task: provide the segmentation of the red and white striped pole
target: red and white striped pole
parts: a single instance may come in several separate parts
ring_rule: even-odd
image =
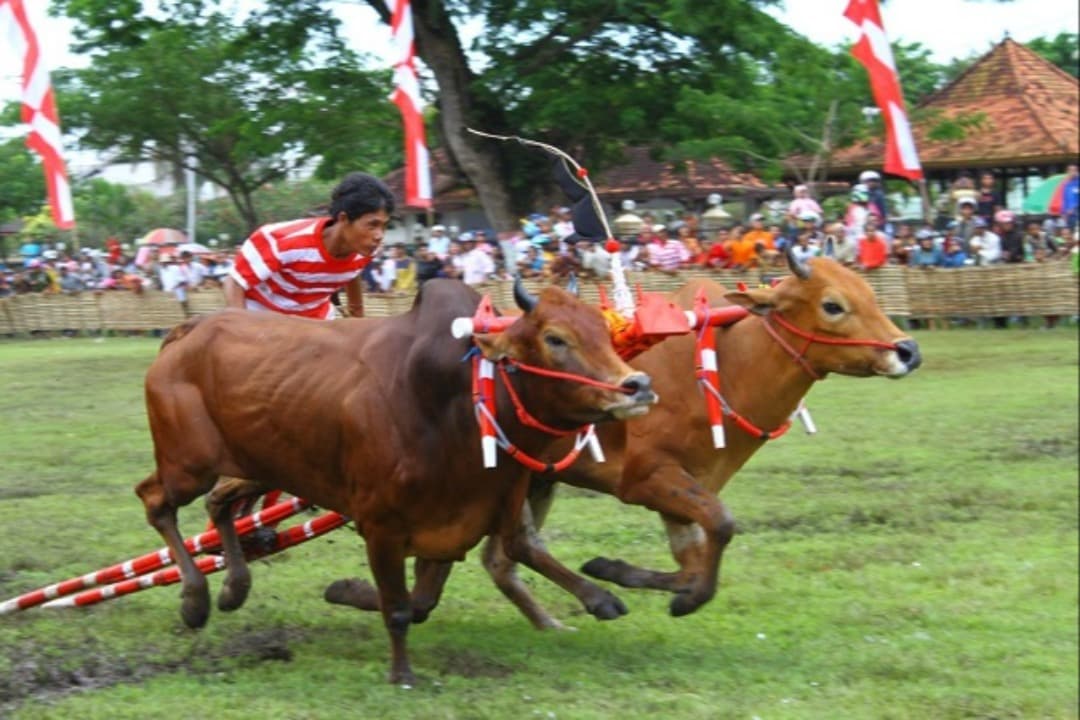
[[[172,563],[173,559],[167,547],[94,572],[46,586],[0,603],[0,615],[27,609],[88,588],[138,577]],[[296,514],[311,504],[298,498],[292,498],[252,515],[237,520],[235,524],[238,536],[244,536],[259,528],[272,525]],[[221,543],[217,529],[212,529],[185,540],[185,546],[189,552],[195,554],[217,547]]]
[[[150,588],[173,584],[181,580],[180,567],[172,566],[158,572],[134,578],[66,597],[62,597],[45,603],[42,607],[49,608],[81,607],[96,604],[106,600],[131,594]],[[273,554],[327,533],[348,523],[348,518],[336,512],[330,512],[294,527],[279,532],[273,549],[259,556]],[[214,574],[227,566],[223,556],[201,556],[195,560],[196,566],[203,575]]]

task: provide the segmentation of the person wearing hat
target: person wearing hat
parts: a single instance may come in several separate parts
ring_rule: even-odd
[[[346,176],[332,191],[328,215],[265,225],[259,228],[244,242],[236,256],[236,263],[223,283],[227,306],[320,319],[330,319],[337,315],[330,298],[341,289],[345,291],[350,316],[363,316],[363,270],[371,263],[382,240],[395,206],[393,194],[380,180],[368,174],[356,172]]]
[[[882,180],[880,174],[873,170],[864,170],[859,177],[859,183],[863,184],[867,189],[869,208],[878,215],[881,220],[883,228],[888,215],[887,206],[887,201],[884,190],[882,186]]]
[[[667,227],[661,224],[653,225],[653,231],[657,239],[649,248],[649,263],[652,268],[668,274],[675,274],[690,258],[690,253],[683,243],[676,238],[670,236]]]
[[[864,225],[871,212],[869,205],[869,194],[865,185],[857,184],[852,187],[849,197],[849,202],[845,211],[844,219],[845,231],[850,241],[857,243],[863,232]]]
[[[917,245],[909,255],[909,267],[925,268],[938,267],[944,265],[944,258],[941,249],[937,246],[935,232],[927,228],[922,228],[916,234]]]
[[[755,213],[750,216],[750,228],[743,236],[743,241],[749,244],[754,254],[751,266],[766,265],[772,264],[773,259],[778,256],[773,235],[765,226],[765,216],[761,213]]]
[[[1007,263],[1021,263],[1025,261],[1024,245],[1023,236],[1016,224],[1015,213],[1006,209],[995,212],[994,221],[994,228],[1001,240],[1001,261]]]
[[[963,197],[958,202],[959,217],[952,229],[952,237],[961,243],[965,253],[970,254],[970,240],[974,232],[976,215],[978,204],[975,197]]]
[[[441,260],[445,260],[449,253],[450,238],[444,225],[436,224],[431,227],[431,231],[427,246],[431,253]]]

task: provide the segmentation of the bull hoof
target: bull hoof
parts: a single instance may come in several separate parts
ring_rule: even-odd
[[[691,594],[678,594],[672,600],[669,606],[670,614],[674,617],[679,617],[687,615],[694,612],[702,606],[708,599],[700,599]]]
[[[587,611],[599,620],[607,620],[616,619],[628,613],[628,609],[625,605],[618,597],[611,593],[606,591],[601,591],[599,599],[591,602],[586,605]]]
[[[229,612],[240,608],[245,602],[251,587],[251,582],[249,578],[246,582],[224,583],[218,597],[218,609],[224,612]]]
[[[369,581],[358,579],[343,579],[331,583],[324,592],[324,600],[329,603],[349,606],[368,611],[378,611],[380,607],[377,589]]]
[[[390,684],[397,685],[405,689],[410,689],[416,686],[417,682],[416,678],[411,669],[407,668],[399,671],[391,670],[388,678]]]
[[[181,614],[182,619],[186,626],[193,629],[202,628],[207,623],[210,611],[210,605],[208,593],[204,587],[202,593],[182,593]]]

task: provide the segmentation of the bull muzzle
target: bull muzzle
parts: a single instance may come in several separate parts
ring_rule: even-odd
[[[658,395],[653,391],[651,378],[648,374],[641,372],[634,372],[624,378],[620,384],[624,394],[621,398],[607,406],[605,410],[617,419],[624,419],[645,414],[649,410],[650,406],[658,402]]]
[[[922,360],[920,350],[916,341],[912,339],[905,339],[896,343],[896,350],[897,356],[901,363],[906,367],[908,372],[914,371],[922,364]]]

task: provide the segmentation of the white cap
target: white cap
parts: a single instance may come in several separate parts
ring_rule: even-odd
[[[875,171],[871,170],[867,170],[862,172],[859,176],[859,181],[864,182],[872,180],[880,180],[880,175]]]
[[[447,231],[445,226],[440,224],[436,224],[431,227],[431,231],[434,232],[443,232]]]

